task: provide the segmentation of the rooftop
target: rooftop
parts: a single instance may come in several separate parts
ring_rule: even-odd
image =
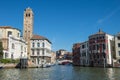
[[[46,40],[51,43],[47,38],[39,35],[33,35],[31,39],[32,40]]]
[[[90,37],[95,35],[106,34],[106,33],[101,30],[100,28],[99,31],[96,33],[89,36]]]
[[[21,31],[19,29],[11,27],[12,26],[0,26],[0,28],[7,29],[15,29]]]
[[[100,31],[95,34],[105,34],[105,32],[104,32],[100,29],[98,30]]]

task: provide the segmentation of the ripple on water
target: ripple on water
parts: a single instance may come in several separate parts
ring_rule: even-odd
[[[58,66],[54,66],[49,68],[38,68],[22,69],[1,69],[0,72],[0,80],[119,80],[120,78],[119,73],[120,75],[120,69],[118,68],[99,68],[83,67],[76,67],[68,66],[56,65]]]

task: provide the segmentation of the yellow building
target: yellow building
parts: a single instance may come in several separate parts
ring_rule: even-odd
[[[20,38],[20,30],[16,28],[13,28],[9,26],[0,26],[0,39],[2,42],[4,50],[8,50],[8,41],[9,35],[11,35],[15,37]]]
[[[6,59],[6,58],[9,59],[18,59],[22,57],[27,58],[27,42],[26,44],[25,39],[24,41],[22,37],[20,37],[20,30],[19,29],[8,26],[0,26],[0,41],[2,41],[3,47],[3,58]]]

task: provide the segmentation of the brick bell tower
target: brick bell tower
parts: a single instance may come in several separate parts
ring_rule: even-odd
[[[34,17],[33,12],[31,8],[26,8],[24,11],[24,19],[23,24],[24,22],[23,26],[24,24],[23,32],[23,36],[24,40],[28,43],[27,47],[27,51],[28,59],[30,59],[30,39],[32,38],[33,34],[33,19]]]

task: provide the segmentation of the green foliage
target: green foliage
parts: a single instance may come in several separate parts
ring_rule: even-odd
[[[14,60],[12,60],[12,63],[19,63],[20,60],[18,59]]]
[[[0,59],[2,59],[3,55],[3,48],[1,40],[0,42]]]
[[[10,63],[12,61],[9,59],[1,59],[0,62],[3,63]]]
[[[14,60],[10,59],[1,59],[0,62],[2,63],[6,63],[4,64],[9,63],[19,63],[19,59]]]

